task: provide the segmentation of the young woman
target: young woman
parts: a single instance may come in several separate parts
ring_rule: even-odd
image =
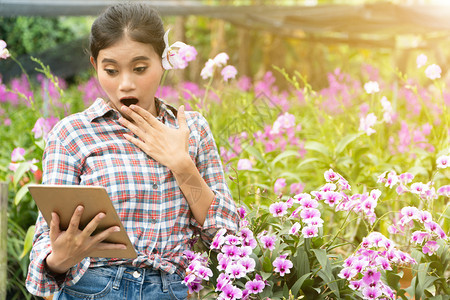
[[[91,62],[97,73],[99,82],[107,95],[107,99],[98,99],[86,110],[68,117],[59,122],[49,134],[43,160],[43,184],[76,185],[99,185],[105,187],[138,254],[137,259],[114,259],[87,257],[87,251],[103,249],[120,249],[124,245],[101,242],[119,228],[113,227],[95,235],[91,235],[105,214],[100,213],[81,231],[78,226],[84,207],[77,208],[66,231],[60,231],[58,214],[53,213],[49,228],[40,214],[37,223],[26,286],[33,295],[46,296],[56,293],[54,299],[186,299],[187,288],[182,282],[187,264],[182,252],[190,247],[188,242],[197,231],[207,243],[220,227],[235,232],[238,226],[237,211],[226,183],[216,144],[206,121],[198,112],[185,112],[183,106],[177,110],[154,96],[163,74],[162,56],[166,48],[163,25],[158,13],[146,4],[133,2],[111,6],[96,19],[92,26],[90,40]]]

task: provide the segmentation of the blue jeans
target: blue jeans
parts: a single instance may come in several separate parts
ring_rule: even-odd
[[[58,300],[91,299],[130,299],[134,300],[155,299],[187,299],[188,288],[182,282],[182,278],[177,274],[169,274],[151,269],[140,268],[129,266],[107,266],[103,267],[89,268],[79,281],[73,286],[66,286],[56,294],[53,299]]]

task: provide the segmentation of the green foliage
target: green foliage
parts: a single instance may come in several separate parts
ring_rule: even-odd
[[[56,46],[59,44],[70,41],[76,38],[81,34],[85,34],[88,32],[87,27],[87,18],[54,18],[19,16],[17,17],[0,17],[0,37],[14,48],[14,54],[18,56],[26,54],[38,53]]]

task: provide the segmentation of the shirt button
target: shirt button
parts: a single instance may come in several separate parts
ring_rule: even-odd
[[[137,271],[136,271],[132,274],[134,278],[139,278],[140,277],[140,273]]]
[[[158,186],[155,182],[152,187],[154,188],[152,189],[157,189],[158,187]]]

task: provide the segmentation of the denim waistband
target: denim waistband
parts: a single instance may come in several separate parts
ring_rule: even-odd
[[[163,291],[167,291],[169,283],[182,280],[182,279],[177,273],[169,274],[163,271],[147,268],[141,268],[132,266],[122,265],[116,266],[92,267],[87,270],[87,272],[91,272],[97,276],[101,276],[114,277],[113,286],[114,289],[118,289],[122,280],[126,280],[131,281],[138,282],[142,284],[147,283],[153,283],[162,285]]]

